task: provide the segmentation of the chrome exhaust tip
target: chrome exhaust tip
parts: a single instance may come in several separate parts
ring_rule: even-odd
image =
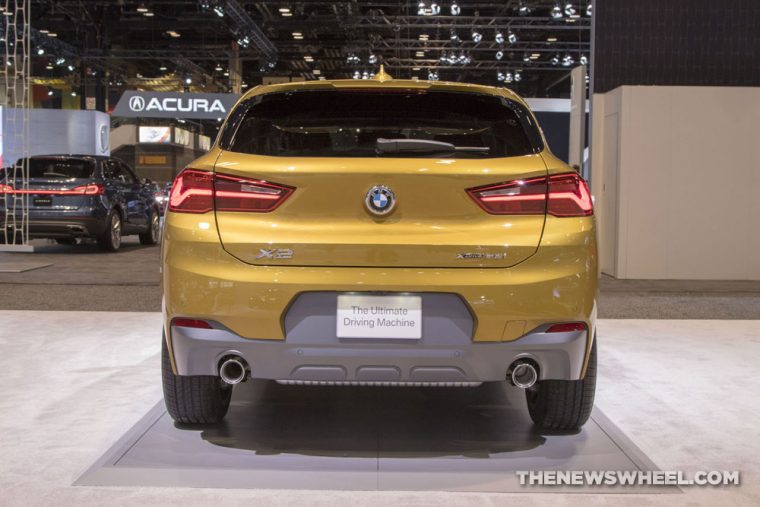
[[[524,360],[518,360],[513,362],[507,374],[507,378],[512,385],[523,389],[527,389],[535,385],[538,380],[538,373],[536,367],[531,362]]]
[[[247,364],[244,359],[237,357],[229,357],[224,359],[219,368],[219,375],[224,382],[230,385],[235,385],[241,383],[246,379],[248,372]]]

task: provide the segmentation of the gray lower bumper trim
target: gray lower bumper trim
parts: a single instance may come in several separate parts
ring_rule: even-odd
[[[286,340],[253,340],[243,338],[225,329],[198,329],[173,326],[171,330],[173,351],[178,375],[218,375],[219,362],[224,356],[237,355],[247,360],[253,378],[309,383],[467,383],[505,380],[507,370],[512,362],[521,358],[531,359],[538,364],[540,379],[577,380],[580,376],[585,357],[587,338],[587,332],[549,333],[535,331],[511,342],[480,343],[474,342],[447,343],[446,339],[409,342],[390,340],[355,340],[326,339],[293,343]]]

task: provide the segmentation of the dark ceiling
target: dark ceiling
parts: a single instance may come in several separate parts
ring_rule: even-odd
[[[241,42],[242,80],[249,86],[260,83],[266,75],[308,79],[350,77],[375,72],[382,62],[393,77],[428,79],[431,71],[441,80],[464,81],[494,85],[505,84],[525,96],[564,96],[570,87],[566,78],[571,67],[590,55],[590,17],[586,16],[587,2],[570,2],[570,9],[553,1],[424,1],[428,14],[436,2],[441,10],[439,15],[418,15],[419,1],[318,1],[282,2],[230,0],[32,0],[32,17],[35,76],[65,78],[67,74],[99,72],[113,87],[178,88],[190,76],[194,87],[226,91],[229,87],[229,55]],[[558,5],[563,17],[553,20],[550,11]],[[451,3],[458,3],[461,13],[451,16]],[[505,41],[495,41],[499,31]],[[473,30],[483,36],[478,42]],[[452,41],[452,31],[460,39]],[[517,39],[510,43],[510,32]],[[41,46],[45,54],[36,54]],[[513,80],[519,72],[520,82]]]

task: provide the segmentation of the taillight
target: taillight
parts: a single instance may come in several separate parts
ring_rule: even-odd
[[[549,214],[559,217],[588,216],[593,214],[593,205],[587,184],[576,172],[522,180],[516,180],[500,184],[474,188],[467,191],[477,204],[490,214],[520,215]]]
[[[186,169],[175,178],[169,198],[169,209],[176,212],[197,213],[204,213],[212,210],[229,211],[270,212],[283,203],[293,191],[293,188],[264,181],[191,169]]]
[[[551,325],[545,332],[548,333],[560,333],[582,331],[586,331],[587,327],[585,323],[581,322],[570,322],[568,323],[563,323]]]
[[[105,193],[105,187],[101,185],[97,184],[91,184],[85,185],[75,187],[70,191],[73,193],[82,193],[85,195],[101,195]]]
[[[294,188],[275,184],[264,181],[250,179],[227,175],[216,174],[214,179],[215,189],[215,204],[217,211],[235,211],[268,212],[278,207],[293,192]]]
[[[176,318],[172,320],[172,326],[183,327],[195,328],[202,329],[213,329],[212,325],[205,320],[184,318]]]

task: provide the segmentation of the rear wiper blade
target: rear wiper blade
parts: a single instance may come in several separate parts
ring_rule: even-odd
[[[402,138],[398,139],[392,139],[378,138],[376,142],[376,150],[378,154],[397,153],[442,153],[465,152],[470,152],[489,153],[490,147],[470,147],[456,146],[450,143],[440,141]]]

